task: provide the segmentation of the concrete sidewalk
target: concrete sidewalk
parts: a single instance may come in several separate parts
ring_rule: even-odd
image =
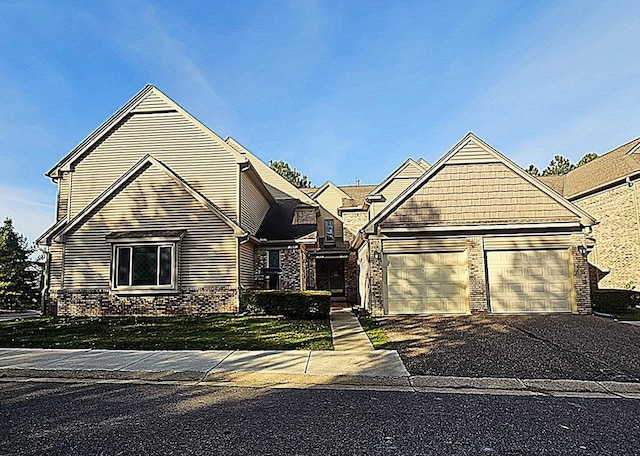
[[[360,324],[357,318],[350,307],[342,307],[332,306],[330,313],[330,321],[334,350],[339,351],[373,351],[374,347]]]
[[[569,380],[451,377],[441,376],[409,376],[396,351],[384,350],[360,352],[316,351],[160,351],[11,349],[0,349],[0,379],[7,381],[26,381],[187,382],[217,386],[289,388],[356,389],[429,393],[543,396],[612,399],[640,399],[640,383]]]
[[[76,378],[99,378],[156,380],[235,381],[240,378],[257,380],[275,378],[302,383],[349,382],[357,384],[407,384],[408,374],[397,352],[392,350],[337,352],[333,351],[152,351],[116,350],[91,350],[75,349],[71,350],[2,348],[0,352],[0,376],[34,376]]]

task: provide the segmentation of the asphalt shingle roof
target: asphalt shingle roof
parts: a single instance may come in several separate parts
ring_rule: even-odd
[[[605,186],[634,174],[640,173],[640,152],[628,153],[640,145],[640,137],[639,137],[608,152],[590,162],[575,169],[564,176],[548,176],[540,178],[543,182],[566,197],[571,198]]]
[[[271,206],[256,234],[256,237],[269,240],[291,240],[300,238],[314,232],[317,228],[316,224],[292,224],[299,200],[295,199],[277,200],[277,204]]]

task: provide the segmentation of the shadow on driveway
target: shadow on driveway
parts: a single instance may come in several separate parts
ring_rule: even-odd
[[[478,377],[555,378],[586,380],[638,381],[640,377],[640,328],[592,316],[570,315],[473,315],[469,316],[433,316],[425,317],[409,316],[385,317],[379,321],[400,354],[411,375],[436,375]]]

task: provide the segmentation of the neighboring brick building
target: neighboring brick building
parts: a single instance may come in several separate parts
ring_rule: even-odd
[[[595,240],[595,246],[587,258],[593,267],[594,282],[601,288],[640,288],[640,192],[638,188],[640,177],[640,138],[636,138],[575,169],[564,176],[541,177],[541,180],[565,197],[595,217],[598,222],[593,228],[592,236]]]

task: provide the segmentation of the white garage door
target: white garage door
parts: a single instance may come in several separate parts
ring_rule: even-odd
[[[493,251],[487,252],[487,265],[489,276],[489,287],[491,311],[497,313],[546,312],[571,312],[571,285],[568,254],[568,250],[523,250],[521,251]]]
[[[394,314],[469,313],[467,256],[466,252],[445,252],[443,253],[404,254],[385,254],[387,301],[387,313]]]

